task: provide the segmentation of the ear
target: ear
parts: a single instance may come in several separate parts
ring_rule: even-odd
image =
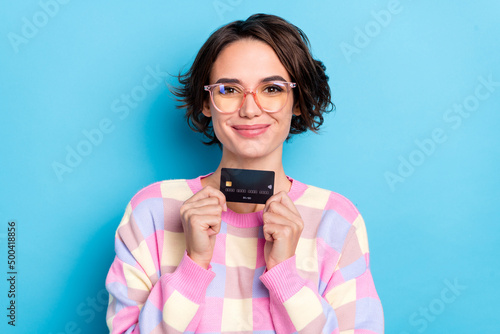
[[[295,104],[292,111],[293,115],[298,116],[302,115],[301,114],[301,112],[300,107],[298,103],[295,103]]]
[[[207,117],[211,117],[212,116],[211,114],[210,105],[210,101],[211,100],[207,99],[203,102],[203,107],[202,111],[203,115]]]

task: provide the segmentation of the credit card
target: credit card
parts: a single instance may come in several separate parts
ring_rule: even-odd
[[[231,202],[251,203],[260,204],[265,204],[268,199],[274,194],[274,181],[275,175],[274,171],[252,170],[244,169],[221,168],[220,191],[226,196],[226,201]]]

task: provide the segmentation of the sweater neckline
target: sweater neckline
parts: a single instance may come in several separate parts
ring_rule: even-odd
[[[243,228],[259,226],[263,225],[263,211],[261,210],[256,212],[246,213],[237,213],[228,208],[227,212],[222,212],[222,221],[234,226]],[[308,186],[288,176],[286,176],[291,183],[291,187],[288,193],[289,198],[294,202],[303,194],[307,187]],[[188,185],[194,194],[202,189],[201,179],[210,176],[214,172],[200,176],[194,179],[187,180]]]

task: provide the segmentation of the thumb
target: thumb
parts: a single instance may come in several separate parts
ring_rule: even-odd
[[[207,231],[209,236],[215,235],[219,233],[221,228],[221,222],[218,223],[214,225],[209,226],[208,230]]]

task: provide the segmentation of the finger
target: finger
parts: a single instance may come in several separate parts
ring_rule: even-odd
[[[218,203],[218,199],[214,198],[211,199],[207,198],[197,202],[191,203],[186,203],[181,207],[180,212],[183,224],[189,224],[187,223],[193,224],[192,217],[196,215],[202,216],[204,215],[221,217],[221,213],[223,209]],[[204,200],[206,205],[199,206],[199,203]],[[207,204],[211,202],[213,204]]]
[[[219,202],[219,203],[223,208],[224,211],[228,211],[227,210],[226,200],[224,195],[221,191],[210,186],[207,186],[198,192],[185,202],[186,203],[190,203],[195,202],[202,199],[212,197],[218,198]]]
[[[281,239],[290,239],[293,233],[293,228],[289,225],[280,224],[274,223],[269,223],[263,226],[263,230],[264,238],[268,241],[273,241]]]
[[[291,225],[297,225],[297,224],[285,217],[279,214],[271,212],[267,212],[263,214],[263,219],[264,225],[269,224]]]
[[[275,229],[281,229],[279,230],[286,229],[286,237],[295,239],[301,235],[303,228],[302,221],[298,222],[294,222],[289,220],[282,216],[270,212],[264,213],[264,218],[263,216],[264,222],[263,229],[266,230],[266,226],[273,225]]]
[[[221,221],[220,217],[215,216],[211,215],[194,215],[191,217],[192,227],[197,227],[201,228],[201,230],[209,232],[209,235],[211,235],[219,233],[221,226]]]
[[[195,194],[189,199],[185,202],[192,202],[200,200],[204,198],[213,197],[224,197],[224,196],[221,191],[210,186],[207,186],[199,191]]]
[[[220,220],[220,217],[222,210],[221,206],[218,204],[214,204],[216,205],[209,205],[198,207],[191,208],[187,213],[188,216],[192,216],[196,215],[203,216],[217,216]]]
[[[268,210],[263,214],[269,213],[273,213],[284,217],[291,221],[292,222],[301,225],[301,217],[295,213],[291,211],[288,207],[284,205],[280,202],[274,201],[269,204]]]
[[[184,203],[184,208],[185,210],[189,210],[195,208],[200,208],[206,206],[215,205],[220,206],[219,203],[219,199],[215,197],[207,197],[194,202],[188,202]]]
[[[215,235],[219,233],[221,228],[221,219],[219,218],[220,219],[216,219],[208,221],[207,224],[209,227],[207,230],[209,236]]]
[[[270,197],[266,203],[264,210],[265,213],[269,208],[269,205],[274,202],[277,202],[282,204],[286,207],[292,212],[296,215],[300,217],[300,215],[298,211],[295,206],[295,205],[286,192],[282,191]]]
[[[271,223],[267,223],[269,224],[264,224],[263,228],[263,232],[264,238],[266,241],[273,242],[274,240],[273,235],[275,232],[275,227],[274,229]]]
[[[219,233],[221,228],[221,220],[218,220],[218,221],[210,225],[211,226],[207,229],[208,235],[209,236],[215,235]]]

